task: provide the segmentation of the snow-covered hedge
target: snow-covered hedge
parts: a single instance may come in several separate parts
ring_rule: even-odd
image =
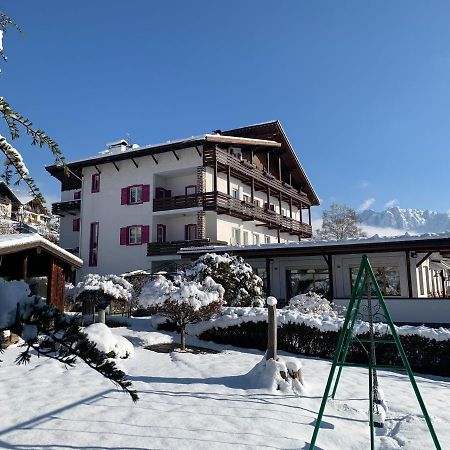
[[[293,353],[332,359],[336,349],[339,331],[343,324],[344,318],[335,318],[328,315],[305,314],[291,307],[278,310],[278,349]],[[254,348],[265,350],[267,345],[267,308],[225,308],[221,314],[211,320],[187,326],[187,332],[192,335],[197,335],[200,339],[247,348]],[[450,330],[445,328],[431,328],[423,326],[402,326],[397,328],[401,341],[413,370],[423,373],[450,376]],[[401,361],[395,346],[391,344],[377,345],[377,362],[381,364],[401,365]],[[348,355],[348,362],[367,362],[367,355],[360,345],[352,345]],[[362,338],[369,338],[369,323],[358,320],[355,327],[355,334]],[[386,324],[375,324],[376,336],[382,336],[389,332]]]

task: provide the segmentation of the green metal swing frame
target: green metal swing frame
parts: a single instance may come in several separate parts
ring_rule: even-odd
[[[370,428],[371,450],[375,449],[375,439],[373,409],[373,369],[398,370],[406,370],[435,446],[436,450],[442,450],[425,405],[417,385],[412,371],[389,312],[369,261],[367,255],[363,255],[348,307],[343,326],[339,334],[338,342],[317,418],[309,449],[314,450],[326,405],[333,382],[336,369],[339,368],[332,392],[332,398],[334,399],[341,375],[343,367],[360,367],[369,369],[369,422]],[[359,312],[362,300],[366,292],[369,282],[372,286],[391,333],[391,337],[387,339],[354,339],[353,334],[354,326]],[[368,364],[347,363],[346,359],[350,345],[354,341],[367,342],[375,345],[384,344],[395,344],[400,355],[403,366],[383,365],[373,363],[370,357]]]

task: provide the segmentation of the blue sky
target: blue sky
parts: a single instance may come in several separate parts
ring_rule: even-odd
[[[398,206],[449,211],[450,73],[450,1],[426,1],[365,2],[357,1],[161,1],[135,0],[129,2],[109,0],[66,2],[51,0],[16,0],[0,6],[22,26],[23,34],[9,32],[3,44],[10,61],[2,66],[1,93],[11,104],[58,141],[67,159],[72,160],[98,153],[110,141],[121,138],[143,145],[274,119],[280,120],[325,208],[333,201],[359,208],[364,204],[380,210],[389,202]],[[50,154],[31,147],[28,140],[22,139],[17,145],[43,192],[53,201],[58,195],[59,185],[42,168],[52,162]]]

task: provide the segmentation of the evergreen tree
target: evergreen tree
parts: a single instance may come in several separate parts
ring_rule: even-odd
[[[328,240],[335,239],[339,240],[367,236],[358,225],[361,222],[359,217],[355,210],[346,205],[341,205],[333,203],[328,211],[323,211],[322,217],[323,221],[322,225],[322,229],[318,230],[317,235],[319,238]]]
[[[227,254],[219,255],[213,253],[203,255],[196,260],[190,267],[186,269],[186,277],[191,280],[202,282],[206,277],[210,277],[225,289],[224,299],[229,306],[264,306],[264,293],[263,284],[261,278],[254,274],[252,267],[244,261],[241,257],[231,256]]]

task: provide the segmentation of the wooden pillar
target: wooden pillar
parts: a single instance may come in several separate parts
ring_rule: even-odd
[[[270,296],[271,292],[271,274],[270,267],[271,269],[270,262],[270,258],[266,258],[266,295],[269,296]]]
[[[278,243],[281,243],[281,239],[280,230],[278,227],[277,232],[277,239]]]
[[[408,297],[411,298],[412,298],[413,293],[412,292],[412,286],[411,271],[411,267],[409,251],[405,251],[406,263],[407,273],[408,293]]]
[[[308,207],[308,214],[309,224],[311,227],[311,209],[309,205]]]
[[[279,154],[278,156],[278,167],[279,179],[281,182],[282,178],[281,163],[281,158]]]
[[[303,217],[302,208],[303,210],[302,206],[302,203],[300,202],[299,206],[300,218],[300,222],[303,223]]]
[[[230,182],[231,172],[231,168],[229,165],[227,168],[227,195],[230,195]]]
[[[254,179],[252,176],[251,181],[251,203],[254,204]]]
[[[270,196],[271,194],[270,187],[267,187],[267,209],[269,209],[270,205]]]
[[[271,153],[267,152],[267,172],[270,173],[270,154]]]
[[[28,278],[28,254],[25,254],[23,258],[22,274],[22,278],[25,282]]]
[[[65,277],[63,268],[55,258],[52,258],[49,265],[49,269],[47,279],[47,303],[51,304],[57,307],[60,311],[64,312]]]
[[[282,195],[280,191],[279,194],[279,214],[282,215]]]
[[[293,215],[292,204],[292,197],[290,197],[289,200],[289,205],[290,217],[292,220]]]

